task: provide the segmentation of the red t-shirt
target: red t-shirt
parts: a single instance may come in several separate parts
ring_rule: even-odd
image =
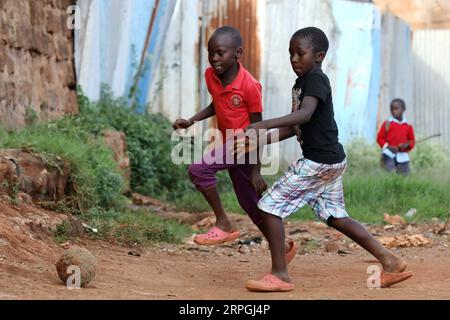
[[[226,129],[245,129],[250,123],[250,113],[260,113],[263,111],[262,102],[262,86],[239,62],[239,71],[232,83],[224,87],[219,78],[210,66],[205,72],[206,83],[209,91],[212,96],[215,109],[218,127],[222,134],[225,141],[226,137]]]
[[[391,121],[387,133],[386,130],[386,121],[384,121],[379,130],[377,137],[377,142],[382,149],[387,142],[390,146],[397,147],[401,144],[405,143],[410,142],[409,148],[404,151],[408,152],[414,148],[415,138],[413,126],[405,122],[400,123],[397,121]]]

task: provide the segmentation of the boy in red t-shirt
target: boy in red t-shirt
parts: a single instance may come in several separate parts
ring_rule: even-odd
[[[242,65],[239,61],[243,51],[241,34],[237,29],[230,27],[223,27],[216,30],[208,41],[208,56],[211,67],[206,70],[205,76],[208,89],[214,100],[211,104],[188,120],[178,119],[173,124],[173,129],[186,129],[193,125],[195,121],[200,121],[216,115],[218,127],[223,137],[223,144],[204,156],[201,164],[191,164],[188,171],[192,182],[203,195],[213,210],[216,216],[216,223],[207,233],[195,235],[194,242],[201,245],[213,245],[237,239],[240,234],[234,225],[227,216],[222,205],[216,186],[217,182],[216,173],[222,170],[228,170],[238,202],[262,233],[266,234],[257,205],[262,193],[267,187],[260,173],[260,164],[239,163],[232,161],[227,157],[231,149],[229,145],[233,143],[233,138],[227,136],[227,130],[245,129],[249,124],[262,121],[262,87]],[[298,248],[291,240],[286,246],[286,259],[288,263],[292,260]],[[259,190],[258,194],[255,190]]]
[[[415,140],[413,125],[412,127],[403,116],[406,109],[405,102],[401,99],[394,99],[391,103],[391,117],[381,125],[377,137],[377,141],[382,150],[381,161],[382,165],[387,171],[391,172],[395,170],[401,174],[408,175],[410,172],[410,158],[408,152],[414,148]]]

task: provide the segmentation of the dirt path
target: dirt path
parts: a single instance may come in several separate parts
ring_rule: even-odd
[[[247,292],[243,285],[246,279],[257,277],[269,269],[268,254],[242,254],[229,247],[218,247],[208,252],[187,249],[172,245],[159,246],[145,249],[141,257],[128,255],[129,249],[108,244],[89,242],[84,246],[97,256],[99,267],[98,275],[89,287],[81,290],[68,290],[59,280],[51,262],[31,266],[24,264],[8,264],[0,269],[0,299],[259,299],[450,299],[450,257],[448,248],[440,246],[429,248],[410,248],[397,250],[409,263],[409,269],[415,271],[415,276],[408,281],[388,289],[366,289],[367,276],[366,269],[371,264],[363,261],[371,258],[361,250],[357,249],[347,255],[319,252],[297,255],[290,268],[292,279],[297,285],[295,291],[281,294],[258,294]]]
[[[266,273],[270,266],[269,253],[266,242],[261,239],[259,233],[246,217],[234,216],[241,231],[240,241],[215,247],[200,247],[187,240],[183,245],[160,244],[142,248],[141,256],[131,256],[129,248],[104,242],[78,239],[76,245],[87,248],[97,257],[98,267],[97,277],[86,289],[70,290],[58,279],[54,264],[64,249],[55,243],[48,228],[65,218],[56,213],[31,206],[11,207],[0,201],[0,299],[148,299],[152,300],[193,299],[247,299],[251,300],[272,299],[450,299],[450,237],[447,231],[437,236],[429,226],[367,226],[374,236],[394,236],[419,234],[427,236],[431,244],[419,247],[397,248],[393,250],[408,261],[410,269],[416,274],[412,279],[387,289],[367,289],[367,267],[374,264],[369,255],[340,234],[320,223],[312,222],[289,222],[286,227],[287,235],[300,245],[299,252],[290,266],[291,277],[296,286],[294,292],[261,294],[248,292],[244,287],[245,280],[252,278],[258,278]],[[193,226],[207,229],[214,219],[206,218]]]

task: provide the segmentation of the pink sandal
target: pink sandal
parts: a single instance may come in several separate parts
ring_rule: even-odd
[[[298,246],[297,245],[293,240],[289,240],[289,242],[290,248],[288,252],[286,252],[286,264],[289,264],[294,258],[298,250]]]
[[[395,273],[390,273],[383,271],[381,273],[381,288],[386,288],[391,286],[395,284],[406,280],[412,277],[414,275],[411,271]]]
[[[295,285],[291,283],[285,282],[274,275],[270,274],[266,274],[261,280],[248,280],[245,286],[247,290],[254,292],[285,292],[293,290],[295,287]]]
[[[214,245],[230,241],[236,240],[240,236],[240,232],[238,231],[231,232],[229,233],[224,231],[219,228],[214,226],[207,233],[203,234],[199,234],[194,237],[194,241],[196,244],[203,245]]]

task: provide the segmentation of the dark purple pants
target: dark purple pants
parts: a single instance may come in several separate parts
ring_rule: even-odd
[[[216,172],[223,170],[228,170],[233,186],[236,195],[239,203],[242,208],[248,215],[256,226],[262,222],[259,210],[257,205],[260,198],[256,193],[251,183],[251,173],[252,165],[248,164],[239,164],[234,161],[230,161],[232,158],[229,153],[229,143],[221,146],[213,150],[203,157],[202,162],[198,164],[191,164],[188,169],[190,179],[199,191],[203,191],[208,189],[217,185]],[[217,153],[218,157],[214,159]]]

